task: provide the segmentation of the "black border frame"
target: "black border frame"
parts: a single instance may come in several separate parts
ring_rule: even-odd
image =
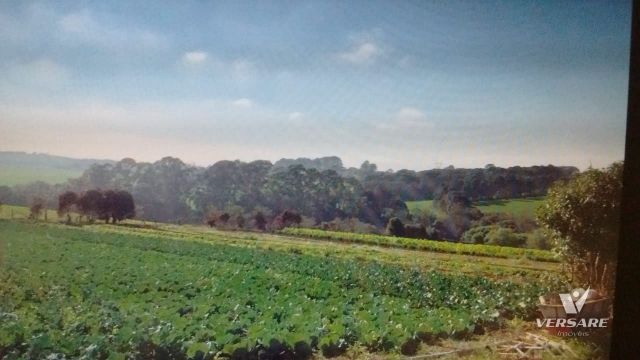
[[[640,0],[635,0],[633,4],[631,24],[631,46],[629,76],[628,106],[625,153],[622,207],[622,214],[618,255],[618,261],[614,305],[614,314],[610,358],[615,359],[625,359],[640,358],[640,255],[640,156],[640,123],[638,119],[640,115]]]

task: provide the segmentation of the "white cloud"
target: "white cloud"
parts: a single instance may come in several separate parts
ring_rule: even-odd
[[[402,107],[396,115],[396,119],[401,122],[408,123],[418,124],[422,124],[426,122],[426,115],[420,110],[416,108],[410,107]]]
[[[217,56],[201,50],[193,50],[182,54],[179,64],[183,65],[186,70],[192,70],[197,69],[198,73],[206,72],[213,74],[229,77],[236,82],[241,83],[247,83],[253,81],[258,73],[254,62],[244,58],[224,59]]]
[[[241,98],[241,99],[234,100],[232,103],[233,106],[241,108],[250,108],[253,106],[253,102],[249,99],[245,98]]]
[[[382,53],[380,47],[370,40],[369,42],[358,44],[348,51],[338,55],[340,59],[355,64],[363,64],[371,62]]]
[[[428,129],[433,128],[433,123],[428,120],[424,112],[414,107],[402,107],[392,118],[389,122],[379,123],[376,128],[388,130],[396,130],[400,131],[405,130],[409,131],[414,130]]]
[[[193,51],[189,52],[185,52],[182,58],[183,63],[187,64],[191,64],[195,65],[204,63],[207,59],[208,58],[208,54],[206,52],[202,51]]]

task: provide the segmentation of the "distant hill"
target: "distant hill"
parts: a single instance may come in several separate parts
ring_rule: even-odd
[[[84,170],[88,169],[93,164],[116,163],[111,160],[87,159],[80,159],[37,153],[33,153],[6,151],[0,151],[0,185],[7,185],[9,186],[37,181],[42,181],[53,184],[58,183],[65,182],[67,179],[80,176]]]

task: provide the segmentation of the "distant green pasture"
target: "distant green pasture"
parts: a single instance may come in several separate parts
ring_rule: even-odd
[[[76,170],[49,168],[37,169],[38,168],[21,167],[17,166],[15,167],[0,167],[0,185],[13,186],[13,185],[24,184],[37,181],[41,181],[53,184],[65,182],[70,178],[79,177],[82,173],[82,171]]]
[[[541,205],[544,200],[544,197],[534,197],[530,198],[512,199],[482,201],[476,202],[474,204],[478,209],[484,213],[504,213],[519,217],[535,218],[536,209]],[[433,210],[433,200],[423,200],[421,201],[409,201],[406,203],[409,210],[413,215],[425,210]]]

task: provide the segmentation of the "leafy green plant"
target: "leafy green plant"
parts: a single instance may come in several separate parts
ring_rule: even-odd
[[[162,353],[175,358],[266,353],[304,357],[315,351],[330,355],[342,353],[357,342],[371,351],[412,352],[414,342],[429,335],[458,337],[469,333],[482,324],[495,323],[504,312],[527,318],[534,316],[537,296],[564,285],[557,281],[532,279],[528,282],[494,281],[484,277],[424,270],[405,266],[238,246],[228,243],[193,241],[188,234],[175,232],[160,237],[157,230],[144,228],[133,231],[123,227],[121,233],[102,232],[100,226],[77,228],[54,224],[0,221],[1,240],[8,254],[0,272],[0,354],[16,357],[119,358],[143,358]]]

